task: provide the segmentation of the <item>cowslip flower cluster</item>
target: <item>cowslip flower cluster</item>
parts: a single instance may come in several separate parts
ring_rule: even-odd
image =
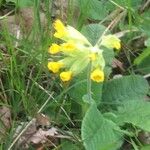
[[[91,73],[90,77],[92,81],[99,82],[103,82],[104,80],[104,72],[105,62],[102,54],[103,50],[99,48],[100,46],[98,45],[92,46],[90,42],[78,31],[74,28],[68,25],[66,27],[60,20],[56,20],[53,25],[56,31],[53,36],[59,39],[64,42],[63,43],[58,45],[57,43],[53,43],[49,49],[48,52],[53,55],[55,55],[59,54],[60,58],[62,58],[57,61],[49,61],[48,64],[48,68],[51,72],[55,73],[59,73],[60,79],[65,82],[71,80],[73,76],[75,76],[80,73],[91,63]],[[101,44],[99,44],[108,48],[113,48],[120,49],[120,40],[116,37],[113,35],[102,36]]]

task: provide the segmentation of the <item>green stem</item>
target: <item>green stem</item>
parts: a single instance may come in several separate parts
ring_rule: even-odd
[[[90,77],[92,65],[90,61],[90,63],[88,67],[87,78],[87,89],[88,99],[91,104],[92,98],[91,92],[92,94],[91,89],[91,81]]]
[[[89,105],[93,103],[92,101],[92,97],[91,92],[92,94],[91,89],[91,81],[90,77],[92,65],[91,61],[88,66],[87,75],[87,93],[86,100],[87,102],[82,105],[82,116],[85,116],[85,114],[87,111],[89,107]]]

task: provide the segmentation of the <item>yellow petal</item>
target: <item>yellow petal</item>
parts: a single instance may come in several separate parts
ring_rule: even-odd
[[[72,74],[72,72],[71,71],[68,71],[60,73],[60,76],[61,80],[65,82],[66,81],[67,81],[71,80]]]
[[[115,47],[118,51],[121,47],[121,46],[120,42],[114,42],[114,49]]]
[[[59,72],[60,68],[64,67],[63,66],[63,63],[61,62],[48,62],[48,69],[54,73],[55,73]]]
[[[54,43],[53,43],[51,47],[49,48],[48,52],[51,54],[55,54],[59,52],[60,52],[60,48],[62,48],[60,46]]]
[[[103,82],[104,80],[104,72],[98,68],[94,70],[91,74],[91,79],[96,82]]]

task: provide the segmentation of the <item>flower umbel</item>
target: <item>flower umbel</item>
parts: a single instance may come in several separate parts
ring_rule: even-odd
[[[60,73],[60,76],[61,80],[65,82],[71,80],[72,74],[72,72],[71,71],[68,71]]]
[[[104,72],[98,68],[94,70],[91,74],[91,79],[96,82],[103,82],[104,80]]]
[[[104,81],[104,72],[103,72],[105,65],[105,61],[103,55],[104,47],[106,47],[110,49],[114,48],[118,50],[121,48],[120,40],[117,36],[113,35],[103,35],[98,42],[94,46],[89,42],[87,38],[74,28],[68,25],[64,25],[60,20],[56,20],[54,23],[54,27],[56,31],[54,34],[55,37],[60,39],[64,42],[62,44],[58,45],[55,43],[51,44],[53,45],[49,48],[49,53],[52,54],[56,54],[60,52],[61,52],[58,58],[61,58],[61,60],[57,62],[53,61],[54,62],[49,62],[48,65],[49,70],[53,72],[53,73],[57,73],[61,70],[62,71],[59,76],[61,80],[65,82],[71,80],[73,76],[75,76],[82,72],[88,67],[89,63],[91,64],[91,70],[93,70],[90,74],[90,79],[94,81],[99,83]],[[64,71],[64,69],[65,69],[70,71]]]
[[[58,73],[61,67],[62,68],[63,67],[63,63],[61,62],[48,62],[48,69],[54,73]]]
[[[74,28],[68,25],[66,27],[60,20],[56,20],[54,23],[54,27],[56,31],[54,35],[56,37],[64,41],[65,42],[59,45],[58,46],[55,42],[49,49],[49,53],[52,54],[56,54],[59,52],[61,52],[61,56],[60,54],[61,59],[61,63],[59,62],[49,62],[48,65],[49,70],[53,72],[54,73],[58,73],[60,69],[66,68],[64,69],[70,71],[64,71],[60,73],[60,79],[65,82],[71,80],[72,76],[75,76],[82,72],[88,65],[91,61],[92,65],[92,69],[93,68],[99,67],[103,69],[105,65],[105,62],[103,58],[102,52],[103,51],[99,49],[98,45],[92,46],[92,44],[78,31]],[[62,64],[63,62],[63,66]]]

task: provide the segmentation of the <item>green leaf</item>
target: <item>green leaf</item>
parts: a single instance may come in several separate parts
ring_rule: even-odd
[[[139,100],[140,101],[130,101],[124,102],[122,106],[119,107],[117,113],[116,112],[117,118],[117,124],[119,125],[123,125],[125,123],[130,123],[144,130],[149,131],[150,131],[150,102],[143,101]]]
[[[138,72],[139,71],[145,73],[149,73],[150,71],[150,47],[149,47],[143,51],[140,56],[135,59],[134,64],[137,65]]]
[[[78,78],[75,83],[77,83],[69,92],[70,96],[77,102],[80,104],[83,104],[83,96],[87,94],[87,80],[82,80],[86,78],[86,76],[84,73],[82,77],[81,76],[79,77],[78,75]],[[100,103],[101,99],[102,89],[102,85],[103,85],[102,83],[98,83],[92,82],[92,87],[91,89],[92,93],[92,97],[98,105]]]
[[[62,147],[61,145],[62,149],[63,150],[79,150],[83,149],[76,144],[72,142],[64,140],[61,141],[62,145],[61,143]]]
[[[114,79],[105,83],[104,82],[102,98],[102,102],[111,103],[115,103],[123,101],[135,100],[138,99],[138,100],[141,99],[143,100],[144,97],[148,92],[149,87],[147,82],[142,76],[136,75],[129,75],[131,76],[126,76],[116,79]]]
[[[125,8],[128,7],[130,9],[138,9],[138,8],[140,5],[142,0],[127,0],[129,1],[125,0],[112,0],[115,2]]]
[[[110,120],[105,119],[98,109],[97,110],[96,105],[91,105],[84,118],[82,124],[81,133],[82,139],[84,143],[86,150],[115,150],[120,147],[122,142],[121,137],[122,139],[122,134],[116,130],[119,130],[119,127],[114,123]]]
[[[150,150],[150,145],[146,145],[142,147],[141,150]]]
[[[142,64],[142,62],[146,57],[150,57],[150,47],[148,48],[143,50],[143,52],[134,60],[134,64],[139,65],[141,62]]]
[[[139,23],[135,25],[139,28],[140,32],[141,31],[147,36],[149,37],[150,36],[150,32],[149,28],[150,20],[149,13],[150,15],[150,10],[145,11],[140,17],[139,15],[140,19],[138,22]]]
[[[146,74],[150,73],[150,56],[146,57],[138,66],[137,64],[137,71],[139,71],[145,74]]]
[[[78,0],[79,6],[83,15],[88,17],[89,19],[100,20],[104,19],[107,15],[109,11],[107,8],[107,5],[105,4],[108,4],[97,0]]]
[[[14,4],[21,8],[26,7],[33,6],[34,2],[34,0],[7,0],[7,2],[11,2],[16,3]]]
[[[99,39],[106,28],[102,25],[98,24],[89,24],[91,25],[87,25],[83,27],[81,31],[84,36],[87,37],[87,38],[90,42],[91,43],[94,45],[95,45],[98,39]]]

